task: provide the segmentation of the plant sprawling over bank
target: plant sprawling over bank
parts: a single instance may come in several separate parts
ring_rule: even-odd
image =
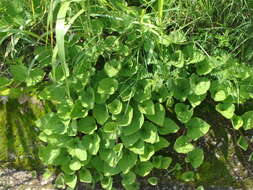
[[[253,99],[253,72],[250,66],[240,62],[230,54],[223,51],[210,55],[197,43],[188,40],[184,31],[180,29],[168,30],[164,23],[168,15],[164,16],[166,2],[160,0],[155,4],[150,5],[145,1],[142,6],[134,6],[136,2],[114,1],[83,1],[51,1],[49,8],[46,34],[41,37],[30,34],[37,39],[34,52],[35,57],[29,66],[23,64],[21,59],[18,64],[10,64],[9,73],[13,78],[1,77],[0,88],[1,95],[17,97],[21,92],[35,94],[46,105],[48,112],[36,123],[41,132],[39,138],[44,144],[41,148],[39,155],[44,164],[58,168],[60,172],[56,181],[57,187],[64,188],[66,184],[69,189],[75,189],[77,182],[90,183],[100,183],[103,188],[108,190],[113,189],[113,180],[115,175],[120,175],[125,189],[138,189],[139,185],[136,176],[149,176],[148,181],[153,185],[157,183],[157,177],[150,175],[153,169],[181,168],[181,179],[188,181],[194,180],[194,173],[204,161],[205,153],[199,143],[212,131],[212,127],[198,111],[207,104],[215,111],[231,123],[232,130],[240,134],[237,143],[245,152],[251,146],[249,140],[244,136],[244,132],[253,128],[253,111],[248,110],[241,114],[239,109],[242,104]],[[8,32],[8,27],[2,32]],[[22,87],[17,89],[14,85]]]

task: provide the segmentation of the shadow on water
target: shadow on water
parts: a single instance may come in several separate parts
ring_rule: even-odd
[[[23,104],[19,104],[18,100],[10,100],[6,105],[1,104],[0,107],[0,130],[1,148],[0,159],[0,163],[9,167],[14,167],[20,169],[26,169],[37,170],[41,168],[41,165],[38,156],[38,143],[37,136],[38,134],[35,127],[36,114],[34,114],[34,109],[31,109],[31,104],[27,102]],[[38,107],[37,109],[42,109]]]

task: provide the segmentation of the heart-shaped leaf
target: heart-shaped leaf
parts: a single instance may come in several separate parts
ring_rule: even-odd
[[[28,74],[28,68],[23,65],[11,65],[10,68],[10,72],[12,75],[15,81],[20,82],[21,82],[25,81]]]
[[[87,183],[91,183],[92,181],[92,176],[89,170],[85,168],[82,168],[79,172],[79,177],[81,182]]]
[[[100,123],[98,124],[103,125],[109,117],[108,111],[106,106],[104,105],[106,104],[96,104],[93,109],[92,111],[93,115],[97,121],[97,123]]]
[[[96,155],[100,147],[100,141],[101,141],[99,136],[95,133],[91,135],[86,135],[83,137],[81,142],[82,144],[91,155]]]
[[[125,147],[129,147],[134,145],[141,137],[141,135],[139,131],[136,132],[130,135],[121,135],[121,137],[120,137]]]
[[[139,104],[138,103],[138,107],[141,113],[149,115],[154,115],[155,113],[155,109],[154,104],[152,100],[148,100],[143,102]]]
[[[130,135],[137,132],[143,125],[144,121],[144,117],[142,113],[137,109],[135,109],[133,110],[133,114],[132,123],[131,121],[130,125],[125,126],[122,128],[122,132],[124,136]]]
[[[155,152],[156,152],[164,148],[167,148],[170,144],[166,138],[165,140],[165,138],[160,136],[159,139],[159,141],[153,144],[154,146]]]
[[[210,125],[203,120],[197,117],[194,117],[186,124],[187,128],[187,137],[191,139],[196,140],[201,137],[203,136],[209,131]]]
[[[108,109],[111,114],[116,115],[121,113],[123,105],[122,107],[122,105],[121,101],[117,99],[113,100],[109,105],[108,103]]]
[[[129,150],[136,154],[142,155],[143,153],[144,155],[145,147],[145,142],[144,144],[143,140],[138,140],[134,145],[128,148]]]
[[[178,120],[182,122],[183,123],[187,123],[191,118],[193,114],[193,109],[190,109],[190,106],[182,103],[177,103],[175,106],[175,110]]]
[[[149,177],[148,179],[148,183],[153,186],[156,186],[158,182],[158,178],[156,177]]]
[[[147,122],[144,122],[143,126],[140,131],[141,137],[145,142],[153,144],[159,140],[158,138],[157,131],[157,127],[153,124],[151,122],[145,121]]]
[[[149,161],[145,162],[140,162],[140,163],[136,165],[135,169],[135,173],[143,177],[147,176],[151,171],[153,168],[153,164]]]
[[[104,68],[104,69],[106,73],[109,77],[113,77],[117,75],[121,69],[121,63],[119,61],[115,60],[111,60],[107,62],[106,61]]]
[[[165,117],[163,126],[158,128],[158,132],[162,135],[166,135],[172,133],[176,133],[179,129],[178,125],[172,120],[166,117]]]
[[[123,173],[127,173],[131,170],[130,169],[134,167],[137,161],[137,155],[131,152],[132,151],[125,150],[123,153],[122,159],[118,162],[118,165],[120,169]]]
[[[193,90],[196,95],[201,95],[206,94],[209,89],[211,85],[211,84],[210,80],[204,77],[199,77],[195,74],[192,74],[190,80],[191,86]]]
[[[122,181],[121,181],[123,186],[130,185],[134,183],[136,179],[136,176],[134,172],[129,172],[127,173],[122,175]]]
[[[244,130],[249,130],[253,128],[253,111],[247,111],[249,112],[245,112],[242,116],[243,122],[243,126]]]
[[[191,164],[193,168],[197,168],[202,164],[204,159],[204,155],[203,150],[199,148],[196,148],[187,154],[187,158]]]
[[[191,139],[186,136],[180,136],[180,137],[176,139],[174,146],[174,149],[176,152],[185,154],[193,150],[194,148],[194,146],[189,142],[190,140]]]
[[[111,95],[114,94],[118,87],[118,81],[116,79],[112,78],[105,78],[101,80],[98,85],[98,90],[97,88],[98,93],[103,94],[107,94]]]
[[[147,118],[154,123],[160,126],[163,126],[164,122],[165,114],[165,110],[163,106],[163,105],[157,103],[156,105],[155,103],[155,114],[153,115],[146,115]]]
[[[144,154],[140,155],[139,156],[141,162],[147,161],[154,155],[155,151],[154,150],[154,146],[150,144],[146,143],[148,144],[145,144]]]
[[[75,175],[69,175],[65,174],[64,177],[64,181],[70,188],[74,189],[76,185],[77,181],[77,176]]]
[[[230,119],[234,116],[235,107],[234,104],[228,103],[219,103],[219,104],[215,106],[217,107],[215,107],[217,111],[225,117],[225,118]]]
[[[90,134],[94,133],[94,132],[97,128],[96,122],[94,118],[90,116],[88,116],[84,118],[79,120],[78,123],[78,131],[79,131],[85,134]]]

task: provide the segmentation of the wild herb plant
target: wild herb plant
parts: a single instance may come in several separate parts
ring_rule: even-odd
[[[203,117],[198,115],[196,108],[200,108],[207,104],[212,104],[214,110],[231,123],[233,130],[241,134],[238,140],[238,144],[245,152],[252,145],[241,132],[253,129],[253,110],[238,114],[239,105],[252,100],[253,96],[253,72],[251,67],[239,62],[232,56],[226,53],[210,55],[197,43],[188,40],[182,29],[176,27],[169,32],[165,26],[167,16],[170,12],[166,10],[174,1],[169,2],[160,0],[153,4],[153,1],[127,1],[107,0],[89,1],[75,0],[71,1],[51,1],[47,3],[47,26],[44,34],[40,39],[45,43],[35,49],[34,54],[38,67],[22,64],[11,64],[9,71],[13,78],[2,77],[0,85],[2,95],[10,95],[10,85],[18,85],[37,94],[38,98],[51,110],[36,122],[41,131],[39,138],[44,144],[41,148],[39,156],[45,165],[56,167],[60,171],[56,181],[56,187],[74,189],[78,183],[100,183],[104,189],[114,189],[113,184],[114,176],[119,175],[124,188],[130,190],[139,188],[137,176],[143,177],[148,176],[148,182],[153,185],[157,184],[157,178],[150,173],[154,169],[182,168],[181,179],[188,181],[195,180],[194,172],[205,161],[205,151],[197,144],[200,140],[206,137],[213,128]],[[172,156],[173,154],[183,156],[183,161]],[[167,155],[164,150],[173,153]]]

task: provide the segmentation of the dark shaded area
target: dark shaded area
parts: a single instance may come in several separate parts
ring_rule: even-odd
[[[4,148],[1,152],[1,158],[0,162],[4,163],[8,167],[14,167],[19,169],[23,169],[40,170],[41,168],[41,164],[38,157],[38,148],[39,144],[37,139],[38,133],[35,127],[34,121],[36,121],[36,117],[33,111],[29,106],[28,101],[23,104],[19,104],[18,100],[10,100],[7,104],[0,106],[0,109],[4,110],[5,117],[2,117],[1,120],[5,120],[3,125],[2,125],[0,130],[7,131],[1,134],[1,143]]]

